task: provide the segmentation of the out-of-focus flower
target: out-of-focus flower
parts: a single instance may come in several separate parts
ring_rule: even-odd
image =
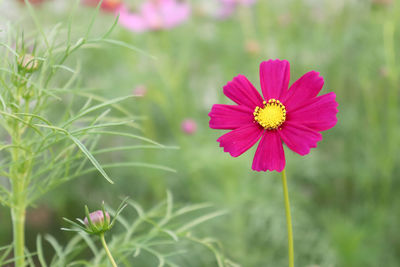
[[[387,6],[393,4],[393,0],[372,0],[372,3],[378,5]]]
[[[142,4],[138,12],[131,12],[126,5],[121,5],[116,12],[119,13],[119,24],[129,30],[136,32],[155,31],[157,30],[170,29],[175,27],[187,20],[191,12],[189,4],[184,2],[180,2],[176,0],[149,0]]]
[[[184,133],[190,135],[194,134],[197,130],[197,124],[195,120],[191,119],[185,119],[181,124],[181,128]]]
[[[238,6],[249,6],[253,5],[256,1],[257,0],[220,0],[221,5],[222,5],[218,15],[219,18],[224,19],[230,16],[231,16]]]
[[[119,8],[120,8],[123,3],[122,4],[122,0],[103,0],[103,1],[100,7],[103,11],[110,12],[114,12]],[[84,0],[83,3],[90,6],[97,6],[100,2],[100,0]]]
[[[144,97],[147,93],[147,89],[145,85],[139,85],[135,87],[133,91],[133,95],[141,97]]]
[[[242,75],[237,76],[223,88],[224,94],[238,105],[215,104],[210,111],[210,128],[233,130],[221,136],[218,141],[225,152],[229,152],[234,157],[238,157],[260,140],[253,160],[252,169],[256,171],[282,171],[285,166],[285,157],[282,142],[295,152],[301,155],[309,154],[311,148],[316,147],[318,141],[322,140],[321,132],[329,129],[336,125],[337,104],[335,100],[336,96],[333,92],[316,97],[324,85],[324,79],[319,76],[319,72],[311,71],[305,74],[288,88],[290,77],[290,66],[287,60],[271,60],[260,63],[260,75],[261,87],[264,99],[246,77]]]

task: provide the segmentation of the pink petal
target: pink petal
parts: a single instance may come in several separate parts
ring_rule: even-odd
[[[267,101],[272,98],[279,99],[286,94],[288,88],[290,77],[290,63],[286,60],[280,60],[270,60],[262,62],[260,66],[260,79],[262,92],[264,97]]]
[[[279,172],[283,170],[285,166],[285,157],[282,142],[277,131],[266,130],[258,146],[253,160],[252,169],[256,171],[265,171],[269,170],[271,171],[275,170]]]
[[[292,85],[289,90],[285,97],[281,100],[285,105],[288,111],[296,108],[301,105],[305,102],[317,96],[324,84],[324,80],[319,74],[319,72],[311,71],[305,74]]]
[[[117,9],[116,13],[119,13],[119,18],[118,23],[125,28],[134,32],[142,32],[147,30],[148,29],[146,21],[139,15],[129,12],[129,11],[126,6],[122,5],[121,7]]]
[[[261,137],[264,130],[263,128],[259,127],[259,125],[255,123],[249,124],[236,129],[229,132],[223,135],[216,140],[220,143],[220,147],[224,147],[224,152],[229,152],[231,156],[236,157],[240,156],[242,154],[255,144]]]
[[[249,124],[253,124],[254,118],[253,114],[253,110],[245,106],[236,105],[232,105],[214,104],[209,115],[211,119],[209,123],[210,128],[215,129],[235,129]]]
[[[307,102],[302,106],[297,109],[287,113],[287,122],[291,122],[303,125],[307,127],[316,131],[324,131],[329,129],[335,126],[337,122],[337,117],[336,117],[338,110],[337,108],[338,104],[335,100],[336,94],[332,92],[312,99]]]
[[[159,10],[160,9],[160,5],[163,5],[162,1],[161,3],[160,3],[148,1],[148,2],[143,3],[141,7],[141,14],[146,23],[150,29],[157,30],[155,29],[160,29],[164,26],[164,22]]]
[[[305,155],[309,153],[311,148],[317,147],[317,142],[323,139],[320,133],[302,125],[291,122],[285,122],[284,126],[278,132],[284,143],[292,150],[297,153],[301,155]]]
[[[187,3],[184,3],[172,1],[165,1],[165,4],[160,7],[160,12],[163,18],[164,23],[166,28],[172,28],[178,25],[184,21],[187,20],[191,12],[190,7]]]
[[[244,105],[254,110],[256,106],[262,106],[263,99],[253,85],[248,80],[244,75],[237,75],[233,80],[229,82],[224,86],[223,91],[225,95],[236,103],[240,105]]]

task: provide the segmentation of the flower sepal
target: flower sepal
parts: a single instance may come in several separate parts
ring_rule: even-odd
[[[30,54],[24,54],[19,57],[18,56],[17,62],[18,68],[22,71],[26,72],[27,73],[31,73],[39,69],[39,63],[38,59],[34,56]]]

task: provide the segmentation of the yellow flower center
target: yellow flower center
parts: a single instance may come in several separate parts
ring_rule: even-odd
[[[272,130],[276,129],[284,123],[286,119],[286,109],[284,105],[278,100],[274,99],[269,99],[268,102],[263,101],[264,107],[261,108],[257,106],[254,111],[254,117],[255,121],[259,123],[263,127],[268,130]]]

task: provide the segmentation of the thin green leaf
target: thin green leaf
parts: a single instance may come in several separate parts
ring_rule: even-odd
[[[155,60],[157,59],[155,56],[151,55],[143,50],[127,43],[118,40],[108,39],[95,39],[97,40],[92,40],[88,41],[88,43],[91,42],[95,43],[96,42],[102,42],[115,45],[126,48],[144,55],[149,57]]]
[[[46,261],[45,261],[43,252],[42,239],[41,235],[39,233],[38,237],[37,235],[36,244],[38,256],[39,261],[42,267],[47,267]]]
[[[177,230],[176,232],[179,234],[184,232],[200,224],[210,220],[217,217],[227,214],[229,212],[222,210],[224,211],[217,211],[200,217],[184,225],[178,229]]]

